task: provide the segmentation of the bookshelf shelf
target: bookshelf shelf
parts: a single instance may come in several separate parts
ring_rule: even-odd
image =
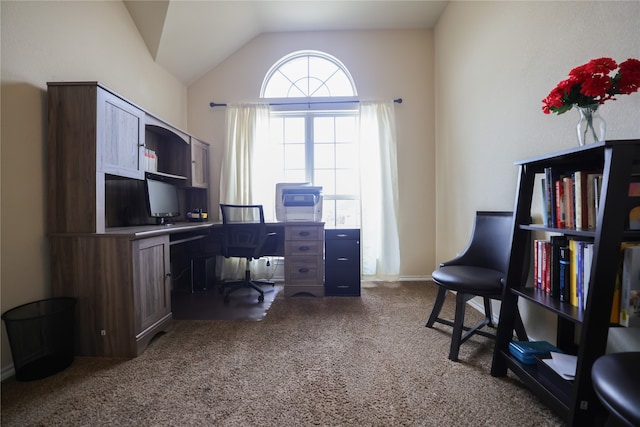
[[[521,289],[512,289],[512,292],[522,298],[544,307],[555,314],[576,323],[583,323],[584,310],[574,306],[566,302],[562,302],[539,289],[531,288],[525,288]]]
[[[638,202],[629,196],[629,184],[637,180],[640,173],[640,139],[601,142],[546,155],[516,163],[520,170],[514,217],[514,226],[510,260],[502,302],[491,374],[495,376],[505,376],[509,370],[560,415],[569,426],[598,425],[607,415],[595,394],[591,381],[591,368],[596,359],[605,353],[618,270],[621,259],[621,241],[640,241],[640,230],[629,230],[629,208]],[[578,240],[593,242],[593,256],[586,287],[586,306],[580,309],[567,301],[563,302],[540,289],[526,286],[531,281],[525,272],[529,270],[529,254],[533,232],[543,232]],[[596,212],[590,211],[590,218],[595,218],[595,228],[558,227],[556,222],[548,220],[543,224],[531,224],[531,207],[536,179],[541,174],[547,178],[577,171],[591,171],[603,176],[597,187],[599,191]],[[566,353],[577,356],[576,376],[573,381],[564,380],[543,364],[525,365],[510,355],[509,350],[519,299],[531,302],[555,315],[557,319],[557,346]],[[546,199],[546,206],[554,206]]]

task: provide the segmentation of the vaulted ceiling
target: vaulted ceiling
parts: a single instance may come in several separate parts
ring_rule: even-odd
[[[377,29],[421,29],[433,27],[446,6],[447,1],[414,0],[349,0],[335,1],[329,0],[243,1],[137,0],[123,0],[154,60],[165,68],[187,86],[210,70],[250,40],[262,33],[271,32],[356,30]]]

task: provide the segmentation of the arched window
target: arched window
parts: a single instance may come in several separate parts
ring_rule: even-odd
[[[357,94],[356,87],[346,67],[336,58],[326,53],[315,51],[298,51],[285,56],[274,64],[264,78],[260,96],[272,100],[288,98],[282,102],[276,102],[270,116],[271,142],[268,152],[261,153],[263,159],[269,156],[268,166],[270,170],[259,176],[269,175],[277,182],[307,182],[323,187],[323,221],[329,226],[359,226],[359,174],[357,158],[356,124],[357,108],[354,98]],[[263,180],[260,184],[266,187],[274,185]],[[268,188],[261,188],[256,193],[265,193]],[[316,104],[303,102],[310,101]]]
[[[263,82],[260,95],[263,98],[347,97],[357,95],[354,82],[345,66],[336,58],[326,53],[315,51],[297,51],[284,57],[274,64],[268,72]]]

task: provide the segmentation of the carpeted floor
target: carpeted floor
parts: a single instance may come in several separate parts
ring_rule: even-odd
[[[183,426],[351,426],[560,426],[560,420],[513,377],[495,378],[489,375],[493,342],[481,337],[472,338],[461,348],[460,363],[447,360],[450,331],[445,325],[430,330],[424,326],[436,295],[435,285],[424,282],[398,283],[363,283],[362,297],[284,297],[279,293],[262,321],[175,320],[171,330],[155,339],[140,357],[130,360],[95,358],[78,358],[63,372],[39,381],[21,383],[11,379],[2,383],[1,424],[8,426]],[[453,317],[453,297],[449,297],[442,312]]]
[[[229,303],[224,303],[224,294],[219,292],[218,286],[206,291],[193,292],[177,291],[172,292],[172,312],[174,320],[263,320],[277,295],[283,289],[281,284],[260,286],[264,293],[264,302],[258,302],[258,293],[252,289],[240,289],[231,294]]]

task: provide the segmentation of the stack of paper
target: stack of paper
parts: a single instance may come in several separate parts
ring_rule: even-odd
[[[576,369],[577,363],[577,356],[569,355],[561,353],[551,352],[551,359],[543,359],[543,363],[544,362],[564,379],[569,380],[574,380],[575,376]]]

